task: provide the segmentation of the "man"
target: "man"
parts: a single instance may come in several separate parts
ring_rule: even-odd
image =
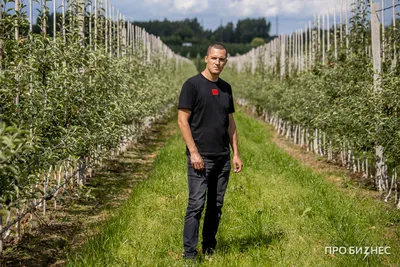
[[[242,163],[238,149],[238,140],[236,126],[233,116],[234,108],[231,86],[219,77],[227,61],[227,51],[224,45],[220,43],[215,43],[209,47],[205,57],[206,67],[201,73],[188,79],[183,85],[178,104],[178,123],[186,145],[188,176],[189,199],[185,219],[183,238],[184,250],[183,258],[194,259],[197,253],[196,248],[198,240],[199,223],[206,198],[207,202],[202,235],[203,236],[202,253],[212,254],[216,246],[216,235],[221,215],[221,210],[228,181],[231,167],[230,160],[230,144],[233,151],[233,157],[232,162],[236,173],[242,171]]]

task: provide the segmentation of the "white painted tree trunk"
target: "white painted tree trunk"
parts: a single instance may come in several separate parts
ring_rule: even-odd
[[[329,142],[328,140],[328,160],[332,161],[333,159],[333,153],[332,146],[332,142],[331,138],[328,138]]]
[[[326,154],[326,136],[325,132],[322,132],[322,142],[320,150],[320,155],[323,156]],[[320,137],[321,139],[321,134]]]
[[[291,134],[292,136],[291,130],[292,126],[290,122],[288,122],[287,125],[286,134],[286,138],[290,140],[291,140]]]
[[[345,142],[342,142],[341,146],[341,150],[340,152],[341,156],[341,160],[342,166],[346,166],[347,165],[346,154],[346,147]]]
[[[393,169],[392,177],[390,185],[390,187],[386,196],[384,200],[385,202],[389,202],[388,201],[391,195],[394,188],[395,183],[396,185],[397,179],[397,169],[395,166]]]
[[[318,129],[315,129],[314,134],[313,145],[313,149],[314,153],[318,154],[319,150],[318,152],[319,146],[319,135],[318,137],[319,132]]]

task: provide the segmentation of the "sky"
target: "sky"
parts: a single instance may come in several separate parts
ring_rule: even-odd
[[[236,23],[239,19],[250,18],[266,18],[267,21],[271,21],[271,34],[288,34],[305,27],[309,20],[313,20],[314,13],[322,13],[326,14],[329,11],[333,14],[335,6],[337,7],[338,21],[340,6],[342,0],[140,0],[115,0],[110,2],[123,13],[127,19],[136,21],[163,20],[165,17],[169,20],[181,20],[187,18],[197,18],[204,28],[214,30],[221,25],[225,25],[229,22]],[[276,27],[277,16],[278,18],[278,28]],[[346,0],[343,0],[343,7]],[[348,0],[349,4],[351,0]]]
[[[134,21],[165,20],[180,20],[197,18],[204,29],[216,30],[221,24],[225,26],[229,22],[233,22],[236,26],[237,20],[248,18],[264,18],[271,23],[271,35],[280,34],[290,34],[300,29],[304,29],[309,22],[314,20],[314,14],[326,15],[330,13],[330,25],[333,26],[333,16],[335,9],[338,24],[339,23],[341,10],[345,13],[347,4],[349,13],[351,9],[350,5],[354,0],[97,0],[105,3],[107,1],[122,13],[127,20]],[[372,0],[375,2],[384,3],[385,8],[391,7],[393,2],[398,5],[398,0]],[[388,9],[385,14],[385,24],[392,22],[392,10]],[[36,14],[35,10],[40,7],[38,3],[34,3],[33,12],[34,22]],[[62,12],[60,6],[62,0],[55,0],[58,8],[58,12]],[[51,12],[52,12],[53,1],[46,0]],[[12,8],[15,3],[8,3],[5,8]],[[29,5],[29,0],[20,0],[27,6]],[[400,13],[400,6],[396,8],[396,12]]]

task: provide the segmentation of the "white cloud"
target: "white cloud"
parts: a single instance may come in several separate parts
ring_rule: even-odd
[[[309,16],[315,13],[326,13],[329,9],[333,12],[335,5],[340,8],[341,0],[211,0],[144,0],[141,4],[138,0],[133,7],[130,0],[120,0],[118,6],[129,4],[134,9],[144,4],[149,12],[163,16],[180,14],[191,15],[206,13],[225,17],[229,16],[240,17],[245,17],[287,15],[292,15]],[[346,0],[350,3],[351,0]]]
[[[242,0],[238,1],[226,0],[220,0],[226,3],[227,10],[231,15],[242,16],[264,16],[289,15],[309,16],[315,13],[326,13],[330,9],[332,13],[336,4],[339,10],[340,0],[271,0]]]
[[[178,10],[185,13],[192,13],[197,14],[195,13],[200,13],[208,8],[208,0],[174,0],[174,7]]]
[[[173,1],[171,0],[144,0],[143,3],[143,4],[138,4],[133,8],[136,8],[136,6],[140,6],[139,7],[144,4],[145,8],[146,8],[146,13],[148,13],[149,12],[158,14],[167,13],[171,12],[173,9]],[[129,1],[130,0],[126,1],[129,2]]]
[[[222,18],[224,23],[231,22],[236,23],[237,20],[245,18],[257,18],[264,17],[268,20],[275,21],[275,16],[279,16],[281,29],[286,31],[290,28],[296,29],[301,25],[313,19],[313,14],[326,14],[329,8],[331,14],[336,6],[339,13],[341,1],[346,2],[346,0],[141,0],[109,0],[124,13],[126,17],[132,20],[139,20],[143,21],[159,19],[160,20],[166,18],[170,20],[178,20],[197,17],[199,21],[203,21],[205,28],[215,29],[219,26]],[[352,0],[347,0],[349,5]]]

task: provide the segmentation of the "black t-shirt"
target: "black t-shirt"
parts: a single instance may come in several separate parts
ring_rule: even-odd
[[[194,141],[201,156],[218,156],[229,155],[230,151],[229,144],[229,133],[228,135],[229,119],[228,114],[235,112],[234,107],[231,86],[226,82],[220,78],[215,83],[209,80],[200,73],[188,79],[183,85],[179,99],[178,109],[187,109],[192,112],[189,119],[189,123]],[[188,148],[186,153],[189,155]]]

